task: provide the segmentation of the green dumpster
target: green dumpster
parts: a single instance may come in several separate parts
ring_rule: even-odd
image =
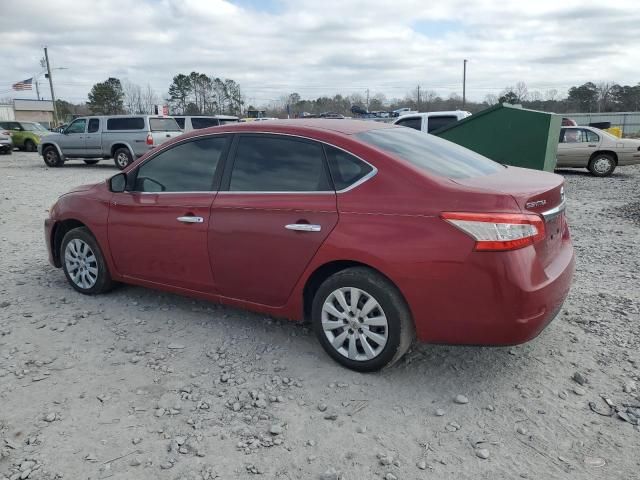
[[[432,132],[433,134],[463,146],[503,164],[540,170],[553,171],[555,167],[561,122],[561,116],[551,113],[525,109],[519,105],[499,104]]]

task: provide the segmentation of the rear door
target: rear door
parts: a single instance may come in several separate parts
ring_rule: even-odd
[[[284,135],[240,134],[234,142],[232,160],[226,164],[221,190],[213,203],[209,240],[212,264],[220,294],[226,297],[272,306],[280,306],[286,303],[295,285],[320,246],[337,223],[336,194],[331,184],[322,145],[317,142]]]
[[[99,118],[89,118],[87,126],[87,131],[85,137],[85,141],[86,155],[90,157],[102,157],[102,148],[101,119]]]
[[[131,183],[128,191],[113,194],[108,221],[108,233],[110,248],[117,270],[126,277],[199,292],[215,293],[216,289],[209,256],[207,238],[210,225],[210,208],[216,194],[219,177],[218,167],[227,151],[229,136],[212,136],[206,138],[192,139],[175,145],[144,162],[140,167],[129,173]]]
[[[598,135],[588,129],[567,127],[561,129],[560,140],[557,154],[558,166],[575,167],[586,167],[591,156],[597,149],[600,139]]]

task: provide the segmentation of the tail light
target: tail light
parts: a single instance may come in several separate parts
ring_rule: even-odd
[[[499,251],[514,250],[528,246],[545,239],[545,225],[542,217],[535,214],[468,213],[456,212],[445,212],[440,215],[445,220],[476,240],[474,251]]]
[[[152,134],[150,133],[149,132],[146,138],[146,144],[148,145],[152,145],[154,144],[154,140]]]

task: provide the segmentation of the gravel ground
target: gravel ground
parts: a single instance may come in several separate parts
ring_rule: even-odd
[[[85,297],[70,289],[62,272],[48,265],[43,236],[43,220],[58,195],[79,184],[100,180],[117,172],[110,160],[94,166],[74,161],[59,169],[47,169],[37,154],[17,153],[0,159],[0,479],[158,479],[270,478],[287,479],[474,479],[637,478],[640,467],[640,407],[640,349],[640,216],[640,167],[623,168],[607,179],[595,178],[582,171],[566,171],[569,218],[578,258],[575,281],[569,298],[556,320],[534,341],[511,349],[417,345],[398,365],[381,373],[361,375],[333,364],[305,326],[143,288],[124,286],[105,296]]]

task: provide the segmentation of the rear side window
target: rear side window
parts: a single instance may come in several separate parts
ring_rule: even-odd
[[[208,118],[201,118],[193,117],[191,119],[192,127],[195,129],[199,129],[211,127],[220,125],[218,119]]]
[[[89,119],[88,128],[87,132],[89,133],[93,133],[98,132],[99,128],[99,119],[95,118],[91,118],[93,119]]]
[[[398,125],[415,129],[416,130],[421,130],[422,117],[417,117],[415,118],[409,118],[398,121],[397,124]]]
[[[140,117],[123,117],[121,118],[111,118],[107,119],[107,130],[140,130],[144,129],[145,125],[144,118]]]
[[[227,142],[227,137],[214,137],[203,139],[195,140],[180,144],[165,151],[143,164],[137,171],[135,191],[146,192],[179,192],[212,191],[213,187],[215,172]]]
[[[150,131],[179,131],[180,129],[177,123],[174,118],[149,118]]]
[[[584,132],[586,135],[586,141],[590,143],[596,143],[600,141],[600,139],[598,135],[594,132],[590,130],[585,129]]]
[[[448,178],[466,178],[487,175],[500,171],[504,168],[502,165],[472,151],[453,143],[435,136],[422,133],[411,129],[397,128],[390,128],[363,132],[355,135],[355,137],[367,144],[374,146],[429,173]]]
[[[176,122],[182,130],[183,129],[185,128],[185,118],[174,118]]]
[[[330,146],[325,146],[325,150],[331,174],[336,191],[343,190],[354,184],[370,173],[373,169],[370,165],[364,162],[350,154],[337,148]]]
[[[325,166],[322,145],[318,143],[291,139],[263,136],[240,136],[239,141],[231,174],[229,191],[282,192],[327,191],[332,190],[330,186],[327,171]]]
[[[429,133],[457,121],[457,116],[429,116],[428,119],[428,131]]]

